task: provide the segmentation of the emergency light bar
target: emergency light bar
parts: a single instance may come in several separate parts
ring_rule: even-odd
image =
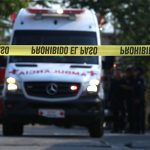
[[[48,9],[43,9],[31,8],[27,8],[27,11],[30,13],[34,13],[32,14],[36,13],[34,14],[39,13],[47,14],[48,13]]]
[[[47,9],[41,8],[43,9],[39,8],[27,8],[27,10],[29,13],[36,14],[66,14],[71,15],[80,14],[84,12],[84,10],[82,9],[63,9],[65,10],[61,9],[55,10],[51,9]]]
[[[84,12],[84,10],[82,9],[72,9],[68,10],[70,9],[65,9],[64,11],[63,9],[63,14],[80,14]]]

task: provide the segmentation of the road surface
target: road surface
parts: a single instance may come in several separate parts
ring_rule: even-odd
[[[150,134],[146,133],[145,135],[125,134],[113,134],[106,131],[104,137],[102,138],[90,138],[86,129],[77,127],[72,129],[59,128],[54,126],[39,126],[37,125],[33,127],[31,126],[26,126],[25,128],[24,135],[21,137],[3,137],[2,134],[2,129],[0,125],[0,150],[150,150]]]

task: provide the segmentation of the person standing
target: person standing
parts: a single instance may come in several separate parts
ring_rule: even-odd
[[[122,92],[121,83],[122,85],[122,71],[120,69],[116,69],[114,72],[113,76],[111,80],[110,87],[109,97],[111,108],[113,115],[113,127],[112,131],[113,133],[118,132],[122,132],[124,129],[124,125],[125,125],[124,121],[125,117],[125,111],[122,95],[123,95]]]
[[[134,90],[134,67],[132,66],[128,66],[126,69],[125,73],[125,77],[123,79],[121,87],[122,87],[123,91],[123,97],[125,104],[126,124],[126,131],[124,132],[130,133],[132,132],[134,127],[133,126],[133,106],[134,108],[133,104]]]
[[[133,111],[133,125],[134,131],[132,132],[137,133],[145,133],[145,99],[146,83],[144,77],[144,71],[141,67],[137,67],[135,70],[134,74],[135,76],[134,87],[134,91],[133,106],[134,104]]]

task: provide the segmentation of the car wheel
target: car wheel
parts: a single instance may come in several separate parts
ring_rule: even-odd
[[[3,122],[3,135],[6,136],[21,136],[23,133],[23,125],[21,124],[13,123],[9,122],[5,122],[4,124]]]

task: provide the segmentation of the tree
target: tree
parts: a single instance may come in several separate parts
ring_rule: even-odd
[[[76,0],[70,0],[70,5],[74,7],[86,7],[93,8],[96,12],[104,16],[109,12],[111,12],[113,17],[113,21],[115,29],[115,39],[116,44],[129,44],[127,45],[133,44],[131,45],[137,44],[142,45],[146,44],[150,45],[150,23],[149,19],[150,9],[150,0],[106,0]],[[123,57],[119,60],[121,61],[122,67],[124,67],[124,64],[132,64],[137,66],[141,66],[145,69],[147,70],[146,76],[148,81],[147,87],[147,98],[150,99],[150,85],[150,73],[150,57]]]
[[[92,0],[94,1],[88,0],[70,0],[70,5],[74,7],[87,7],[92,8],[98,13],[104,16],[109,12],[111,12],[113,17],[113,22],[115,29],[115,40],[116,44],[129,44],[127,45],[133,44],[131,45],[138,44],[150,44],[150,23],[149,19],[150,9],[150,0],[125,0],[127,1],[121,0]],[[146,68],[149,66],[150,62],[148,56],[146,59],[143,57],[139,57],[138,59]],[[129,60],[135,64],[136,64],[137,60],[137,58],[133,57],[129,57],[128,60]]]
[[[1,43],[7,43],[8,41],[8,37],[5,36],[6,32],[8,34],[12,24],[11,20],[9,19],[12,13],[15,13],[13,14],[17,13],[20,8],[25,7],[28,5],[28,0],[23,0],[25,1],[19,0],[1,0],[0,9],[0,39]]]
[[[115,30],[117,32],[115,32],[117,39],[116,44],[149,44],[150,38],[150,33],[149,35],[150,29],[149,15],[150,13],[150,1],[148,0],[126,0],[128,1],[120,0],[92,0],[94,1],[88,0],[79,0],[73,1],[75,0],[70,0],[70,5],[74,7],[85,7],[93,8],[96,12],[101,14],[103,16],[109,12],[111,12],[114,18],[113,19]]]
[[[16,12],[20,9],[20,8],[25,7],[28,5],[29,0],[23,0],[25,1],[19,0],[1,0],[0,10],[1,14],[0,12],[1,16],[0,14],[1,19],[4,18],[2,19],[7,19],[8,15],[9,17],[13,11]]]

